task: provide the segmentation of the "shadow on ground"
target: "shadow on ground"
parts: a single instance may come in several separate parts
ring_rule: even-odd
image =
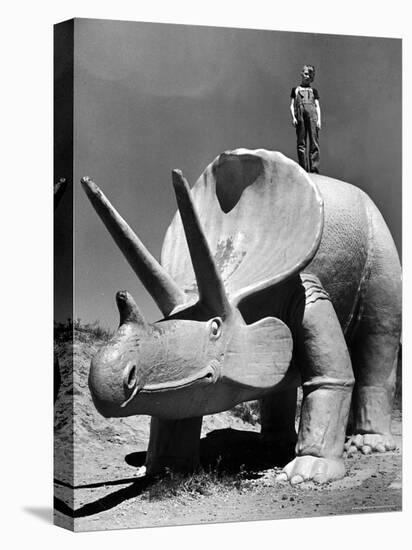
[[[277,466],[282,467],[294,457],[293,445],[286,449],[274,451],[263,444],[258,433],[227,428],[213,431],[207,434],[200,442],[200,458],[201,466],[206,469],[218,467],[231,473],[236,473],[240,471],[259,470]],[[137,452],[126,455],[125,460],[128,465],[138,468],[145,464],[146,452]]]
[[[281,449],[278,448],[274,450],[274,446],[268,446],[263,443],[259,433],[255,432],[245,431],[228,428],[227,429],[215,430],[207,434],[207,436],[200,441],[200,450],[201,464],[205,469],[212,468],[218,465],[224,470],[232,473],[236,473],[240,471],[247,472],[249,471],[254,472],[272,467],[282,467],[294,457],[294,445]]]
[[[54,506],[55,510],[69,517],[78,518],[89,516],[106,511],[115,507],[125,501],[138,496],[148,487],[151,482],[146,478],[131,478],[135,480],[129,485],[119,490],[106,495],[103,497],[93,502],[86,504],[75,510],[74,510],[62,500],[56,497],[54,499]],[[114,483],[112,481],[107,483],[103,483],[100,485],[109,485]],[[128,480],[121,480],[127,484]],[[74,490],[80,487],[73,487]]]

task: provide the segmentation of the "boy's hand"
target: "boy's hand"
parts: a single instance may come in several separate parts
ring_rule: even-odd
[[[297,126],[298,122],[296,118],[297,117],[293,117],[292,121],[292,125],[295,127]]]

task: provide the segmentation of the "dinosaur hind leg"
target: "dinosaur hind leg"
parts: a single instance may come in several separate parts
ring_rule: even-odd
[[[353,347],[352,360],[356,381],[353,394],[352,407],[353,423],[352,427],[353,433],[346,443],[345,448],[351,452],[358,450],[364,452],[393,450],[396,446],[391,433],[391,426],[392,408],[395,389],[399,340],[399,334],[383,332],[369,332],[368,323],[364,323],[357,335],[357,340]]]
[[[352,346],[352,360],[356,383],[354,389],[352,405],[353,421],[353,434],[346,443],[346,449],[352,451],[361,450],[365,453],[389,450],[396,447],[391,433],[391,418],[396,379],[397,362],[401,330],[401,284],[399,259],[392,239],[379,213],[373,212],[372,219],[376,235],[380,236],[379,243],[374,243],[370,275],[365,296],[363,297],[361,315]]]

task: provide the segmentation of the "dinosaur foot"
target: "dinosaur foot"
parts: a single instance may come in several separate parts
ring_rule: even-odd
[[[331,458],[322,458],[309,455],[297,457],[286,465],[280,474],[276,478],[277,481],[289,481],[292,485],[296,485],[306,481],[313,481],[320,484],[326,483],[334,480],[341,479],[345,474],[344,460]]]
[[[345,451],[347,452],[348,456],[352,455],[360,451],[362,454],[369,454],[373,452],[381,452],[390,451],[396,449],[396,444],[391,434],[379,434],[368,433],[364,434],[357,434],[349,436],[344,446]]]

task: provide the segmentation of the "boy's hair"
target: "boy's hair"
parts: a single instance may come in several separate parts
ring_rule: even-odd
[[[305,64],[302,69],[302,71],[306,68],[308,69],[310,77],[311,82],[313,82],[315,77],[315,68],[313,65]]]

